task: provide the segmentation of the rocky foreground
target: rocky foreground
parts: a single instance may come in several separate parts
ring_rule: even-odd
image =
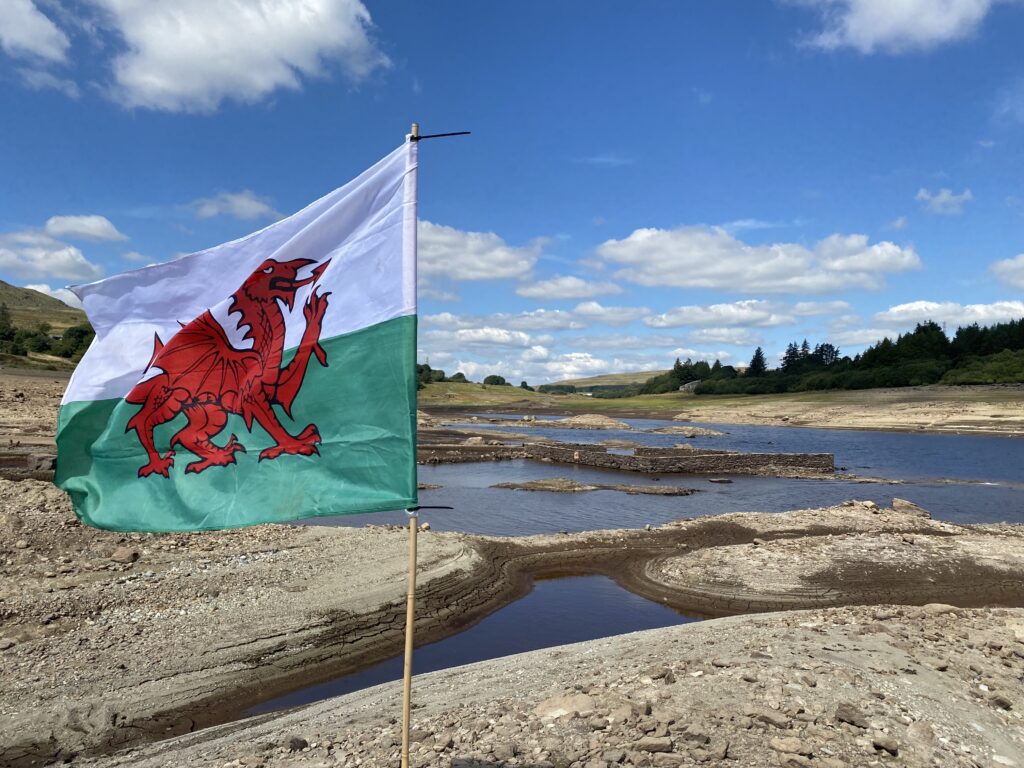
[[[729,618],[560,647],[416,677],[412,766],[530,766],[534,768],[613,768],[619,765],[648,766],[730,765],[838,768],[875,765],[996,767],[1024,765],[1024,683],[1024,610],[965,610],[935,603],[921,608],[890,606],[830,609]],[[285,713],[203,731],[89,765],[101,766],[397,766],[400,740],[400,685],[389,684]]]
[[[771,610],[786,612],[618,638],[426,676],[419,683],[417,764],[598,766],[607,763],[669,765],[733,755],[740,765],[759,765],[778,752],[790,765],[917,759],[918,719],[931,723],[938,765],[1024,765],[1016,749],[1021,677],[1018,611],[842,607],[859,604],[1024,605],[1024,537],[1020,526],[960,526],[933,520],[912,503],[896,501],[890,509],[866,502],[780,514],[736,514],[682,521],[658,528],[503,539],[431,532],[421,539],[416,635],[424,642],[444,637],[525,593],[535,575],[605,573],[633,591],[672,606],[713,616]],[[352,671],[401,651],[404,612],[406,533],[386,527],[355,529],[275,525],[220,533],[127,535],[86,529],[75,520],[65,496],[47,482],[0,482],[0,765],[39,765],[54,760],[106,760],[120,748],[140,749],[116,761],[169,765],[309,761],[331,765],[390,765],[395,748],[396,689],[387,687],[296,713],[202,730],[230,720],[257,701]],[[590,695],[578,717],[535,710],[542,700],[567,693]],[[836,723],[836,706],[854,704],[865,720]]]

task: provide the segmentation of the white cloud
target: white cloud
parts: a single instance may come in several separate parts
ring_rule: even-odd
[[[796,316],[783,305],[761,300],[745,300],[732,303],[725,303],[706,306],[691,305],[678,307],[667,312],[647,318],[644,322],[651,327],[662,328],[687,326],[698,327],[737,327],[742,326],[769,327],[792,324]]]
[[[221,215],[228,215],[241,220],[272,219],[279,219],[283,216],[273,208],[268,198],[261,197],[249,190],[243,190],[235,193],[222,192],[212,197],[200,198],[188,204],[188,208],[192,209],[199,218],[210,218]]]
[[[622,289],[613,283],[588,281],[575,276],[558,276],[553,278],[518,288],[515,292],[522,297],[545,299],[578,299],[595,297],[599,295],[622,293]]]
[[[906,216],[900,216],[890,222],[886,226],[887,229],[899,231],[907,228],[908,220]]]
[[[482,327],[478,328],[464,328],[456,330],[426,331],[423,338],[434,346],[444,349],[444,345],[472,345],[495,346],[529,347],[532,343],[531,336],[523,332],[493,327]]]
[[[687,335],[688,340],[699,343],[706,343],[729,344],[743,346],[752,346],[764,344],[764,337],[745,328],[707,328],[694,331]]]
[[[966,189],[958,195],[953,193],[951,189],[942,188],[935,194],[924,188],[920,188],[914,199],[921,202],[924,209],[931,213],[943,215],[957,215],[962,213],[964,205],[974,198],[970,189]]]
[[[871,345],[886,337],[894,339],[900,332],[889,328],[863,328],[859,329],[852,329],[828,334],[828,341],[839,347],[847,346],[860,347]]]
[[[122,254],[121,258],[126,261],[136,263],[151,263],[154,261],[146,256],[136,251],[130,251]]]
[[[1024,289],[1024,252],[1012,258],[998,261],[991,265],[991,271],[1003,282],[1015,288]]]
[[[652,334],[635,335],[610,334],[606,335],[580,336],[567,339],[563,342],[575,348],[601,350],[617,349],[631,350],[654,349],[669,349],[678,345],[679,339],[673,336]]]
[[[473,328],[488,326],[504,327],[524,331],[581,329],[586,326],[570,313],[560,310],[537,309],[532,311],[519,313],[495,313],[487,316],[457,315],[447,312],[424,316],[421,320],[424,325],[448,329]]]
[[[801,4],[818,9],[823,17],[824,28],[811,39],[811,44],[827,50],[849,47],[867,55],[878,51],[892,53],[931,49],[941,44],[972,36],[997,0],[798,0]]]
[[[53,237],[97,241],[124,241],[129,238],[119,231],[107,218],[97,215],[70,215],[66,216],[55,216],[48,219],[45,225],[45,233]]]
[[[46,284],[27,284],[24,287],[50,296],[72,307],[81,309],[83,305],[80,299],[72,292],[65,288],[52,288]]]
[[[497,234],[465,231],[421,220],[418,226],[418,247],[419,273],[425,277],[445,277],[454,280],[471,280],[523,278],[529,275],[542,251],[544,240],[534,240],[531,244],[521,247],[508,246]]]
[[[624,325],[641,318],[650,313],[650,310],[644,307],[606,307],[595,301],[579,303],[574,310],[575,314],[593,322],[611,325]]]
[[[3,17],[0,23],[0,46],[10,57],[36,59],[56,63],[65,62],[70,42],[67,36],[30,0],[4,0]]]
[[[72,280],[93,280],[99,278],[104,270],[88,261],[79,249],[39,231],[25,230],[7,234],[0,234],[0,269],[21,278],[31,279],[64,278]]]
[[[74,81],[56,76],[51,73],[41,69],[19,68],[18,72],[22,79],[23,84],[31,90],[58,90],[70,98],[77,100],[80,96],[80,89]]]
[[[969,325],[976,322],[983,325],[1024,318],[1024,301],[999,301],[987,304],[975,304],[963,305],[953,302],[916,301],[894,306],[875,315],[876,320],[904,327],[928,320],[958,326]]]
[[[237,0],[178,0],[168,3],[139,0],[90,0],[105,12],[106,22],[118,31],[126,46],[112,63],[115,81],[113,96],[126,106],[172,111],[212,112],[225,100],[254,104],[279,89],[300,90],[304,78],[325,77],[336,67],[357,81],[389,62],[368,37],[372,19],[360,0],[264,0],[242,3]]]
[[[817,243],[813,249],[797,243],[752,245],[738,239],[721,227],[693,226],[669,230],[650,228],[636,230],[625,239],[605,241],[596,251],[605,261],[624,265],[614,276],[646,286],[667,286],[770,293],[801,292],[821,293],[856,288],[880,288],[883,284],[880,272],[905,270],[920,267],[920,260],[912,247],[902,247],[887,241],[870,244],[866,235],[833,235]]]
[[[798,302],[788,307],[788,311],[799,317],[808,317],[838,314],[851,308],[848,302],[837,300],[838,301],[818,302],[810,301]]]

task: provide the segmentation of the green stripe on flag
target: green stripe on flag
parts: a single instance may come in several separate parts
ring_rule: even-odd
[[[259,452],[275,443],[256,422],[249,432],[240,416],[230,415],[227,426],[212,440],[222,446],[233,433],[248,452],[236,454],[237,464],[185,474],[185,466],[198,458],[179,446],[168,479],[156,474],[140,479],[137,472],[148,460],[134,431],[125,433],[126,423],[140,408],[121,399],[69,403],[61,406],[58,423],[56,484],[70,494],[78,517],[92,526],[117,531],[187,531],[219,529],[311,517],[403,509],[417,505],[415,448],[416,430],[416,394],[414,350],[416,335],[416,316],[403,316],[322,342],[330,367],[324,368],[313,358],[294,404],[291,420],[275,407],[282,425],[293,435],[315,423],[323,440],[319,456],[284,455],[259,462]],[[167,452],[171,437],[188,421],[182,414],[154,431],[159,452]]]

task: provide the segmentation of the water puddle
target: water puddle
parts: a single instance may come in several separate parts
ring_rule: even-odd
[[[648,629],[658,628],[696,621],[699,617],[683,615],[672,609],[626,591],[609,578],[602,576],[575,576],[537,581],[527,596],[496,611],[469,629],[445,639],[417,648],[414,657],[414,674],[420,674],[537,649]],[[311,703],[402,678],[403,659],[399,656],[338,679],[315,685],[264,702],[246,711],[246,715],[270,712]]]

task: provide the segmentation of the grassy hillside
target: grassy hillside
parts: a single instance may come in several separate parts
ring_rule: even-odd
[[[666,373],[664,369],[647,371],[607,374],[585,378],[564,380],[550,383],[554,385],[570,385],[582,389],[597,386],[622,386],[632,384],[641,384],[653,377]]]
[[[40,322],[48,322],[53,330],[58,333],[69,327],[87,322],[85,313],[47,295],[31,289],[14,286],[0,280],[0,304],[6,304],[11,316],[11,323],[17,328],[36,328]]]

